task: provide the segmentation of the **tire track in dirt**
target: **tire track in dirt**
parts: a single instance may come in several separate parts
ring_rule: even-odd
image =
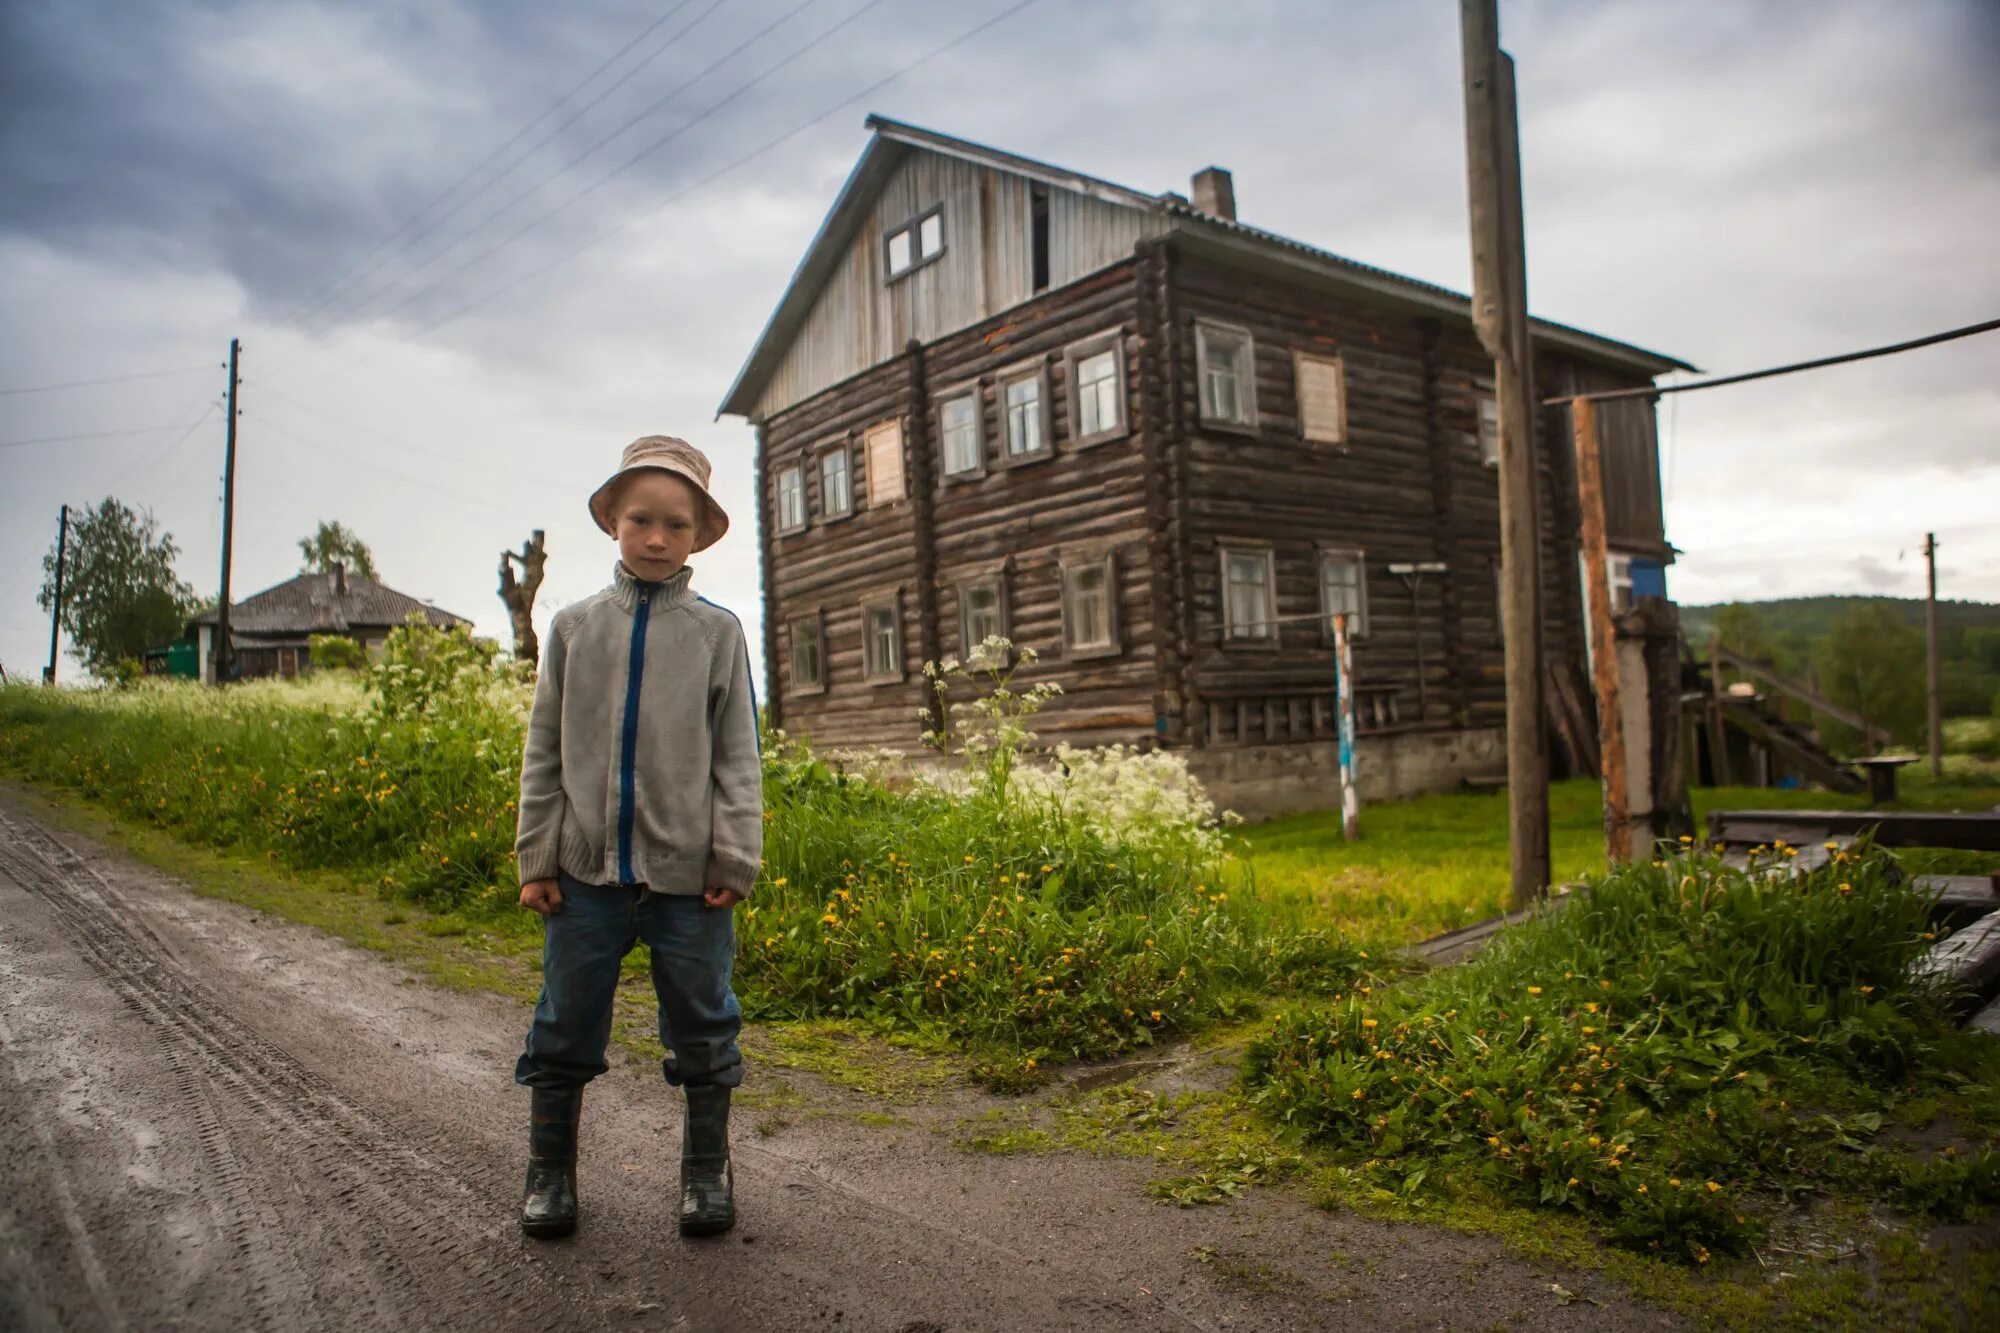
[[[177,963],[161,940],[132,914],[115,888],[80,856],[38,828],[0,814],[0,867],[41,899],[68,930],[85,962],[157,1036],[204,1156],[203,1199],[230,1256],[245,1304],[239,1326],[247,1328],[495,1327],[494,1312],[511,1312],[523,1326],[553,1329],[597,1327],[601,1322],[521,1253],[502,1244],[490,1201],[502,1187],[490,1168],[466,1179],[426,1137],[370,1112],[228,1013]],[[79,1252],[86,1273],[94,1260]]]

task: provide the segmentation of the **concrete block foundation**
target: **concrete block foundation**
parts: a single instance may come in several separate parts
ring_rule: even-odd
[[[1185,750],[1190,768],[1219,809],[1231,810],[1250,821],[1296,812],[1338,808],[1340,791],[1335,746],[1328,741]],[[1465,778],[1504,774],[1506,763],[1504,728],[1446,731],[1411,732],[1359,738],[1356,745],[1356,776],[1364,826],[1368,804],[1457,788]]]

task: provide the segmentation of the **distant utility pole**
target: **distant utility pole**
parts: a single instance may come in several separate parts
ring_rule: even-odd
[[[217,633],[213,655],[213,679],[218,685],[229,679],[233,668],[230,618],[234,479],[237,435],[240,341],[233,338],[230,345],[221,553],[220,592]]]
[[[1924,550],[1927,567],[1926,621],[1928,690],[1928,740],[1930,767],[1934,778],[1942,775],[1941,715],[1941,653],[1938,630],[1936,553],[1937,543],[1934,533],[1927,533]]]
[[[59,656],[59,638],[66,550],[67,522],[67,504],[61,506],[59,521],[59,539],[55,575],[54,599],[51,612],[51,636],[49,662],[44,672],[44,683],[50,687],[55,686]]]
[[[1533,378],[1527,308],[1517,123],[1512,59],[1498,49],[1497,0],[1460,0],[1474,291],[1472,313],[1480,341],[1494,359],[1500,420],[1499,495],[1501,512],[1502,606],[1506,702],[1512,905],[1519,909],[1545,894],[1550,880],[1548,761],[1541,636]]]

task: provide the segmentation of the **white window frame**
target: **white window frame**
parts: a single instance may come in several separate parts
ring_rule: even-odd
[[[1046,363],[1039,361],[1002,371],[996,377],[996,401],[1000,417],[999,456],[1001,463],[1009,465],[1045,459],[1053,455],[1053,441],[1049,411],[1050,386]],[[1014,449],[1014,405],[1008,400],[1014,387],[1026,383],[1032,383],[1035,393],[1033,412],[1037,442],[1035,448],[1018,451]]]
[[[1355,571],[1354,586],[1356,607],[1349,615],[1349,638],[1362,638],[1368,633],[1369,604],[1365,552],[1359,548],[1332,546],[1321,546],[1318,551],[1317,581],[1323,640],[1330,645],[1333,641],[1333,617],[1336,612],[1330,603],[1327,573],[1329,566],[1337,562],[1349,563]]]
[[[989,575],[965,579],[957,587],[961,657],[969,657],[987,636],[975,633],[972,623],[971,596],[977,592],[990,592],[994,599],[994,634],[1004,638],[1010,636],[1007,582],[1003,573],[995,572]]]
[[[986,472],[982,404],[982,396],[977,383],[937,394],[935,399],[941,473],[946,480],[958,480],[982,476]],[[951,452],[951,430],[947,414],[953,406],[961,403],[970,403],[972,448],[970,460],[962,466],[954,467]]]
[[[775,517],[774,530],[779,536],[803,532],[809,526],[809,508],[806,487],[806,466],[802,460],[782,465],[777,471],[775,479]],[[796,512],[792,512],[787,496],[795,498]]]
[[[1129,391],[1126,370],[1123,331],[1117,330],[1072,345],[1065,353],[1068,408],[1071,446],[1081,448],[1124,437],[1129,433]],[[1116,409],[1117,420],[1109,425],[1099,424],[1098,429],[1087,433],[1083,427],[1083,388],[1080,377],[1083,365],[1107,354],[1111,357],[1112,373],[1110,379],[1116,388],[1111,400]],[[1093,381],[1093,397],[1097,397],[1095,386],[1105,381]]]
[[[1275,555],[1274,549],[1267,544],[1238,541],[1220,545],[1218,549],[1218,570],[1221,582],[1222,640],[1227,646],[1277,647],[1280,640]],[[1266,603],[1261,623],[1238,615],[1237,598],[1233,591],[1237,585],[1231,574],[1231,561],[1238,557],[1260,560],[1264,573],[1262,584]],[[1239,618],[1248,626],[1239,633]]]
[[[821,502],[820,507],[822,520],[832,520],[851,516],[854,511],[854,472],[852,452],[848,442],[843,440],[835,444],[824,446],[818,451],[817,468]],[[845,502],[837,509],[832,502],[828,466],[836,457],[840,460],[841,493]]]
[[[1339,355],[1321,355],[1301,351],[1294,354],[1295,386],[1300,435],[1308,443],[1342,446],[1348,444],[1348,410],[1344,359]],[[1332,371],[1335,388],[1335,420],[1330,429],[1315,429],[1308,423],[1304,387],[1309,368]]]
[[[947,247],[942,207],[941,203],[932,206],[904,223],[884,232],[883,253],[886,279],[893,282],[935,261],[943,255]],[[899,240],[905,249],[905,262],[898,266],[896,253]],[[935,245],[929,244],[931,231],[935,231]]]
[[[788,655],[790,692],[796,696],[824,694],[828,686],[828,665],[823,615],[816,610],[808,615],[792,618],[788,623]],[[816,676],[812,679],[803,678],[800,672],[802,629],[806,633],[816,659]]]
[[[1254,337],[1247,327],[1200,319],[1195,326],[1199,414],[1203,425],[1254,431],[1258,425],[1255,344]],[[1226,342],[1235,344],[1236,366],[1232,374],[1236,401],[1234,412],[1226,414],[1219,410],[1216,393],[1217,355],[1220,345]]]
[[[1488,467],[1498,467],[1500,462],[1501,423],[1496,391],[1480,391],[1475,408],[1477,414],[1476,429],[1477,445],[1481,462]]]
[[[861,602],[861,620],[863,672],[864,680],[874,685],[898,683],[905,679],[904,650],[900,604],[900,590],[865,599]],[[891,661],[882,662],[876,640],[876,616],[878,612],[888,615],[892,638]]]
[[[1066,660],[1080,660],[1117,655],[1122,652],[1122,627],[1119,611],[1120,596],[1116,552],[1107,551],[1063,557],[1060,562],[1060,595],[1063,649]],[[1091,572],[1101,574],[1102,584],[1104,633],[1102,638],[1079,642],[1078,616],[1074,605],[1076,577]]]

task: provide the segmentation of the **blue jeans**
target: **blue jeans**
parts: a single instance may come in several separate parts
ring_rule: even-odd
[[[738,1086],[743,1078],[738,1038],[742,1014],[731,984],[734,949],[733,910],[708,909],[699,896],[656,894],[637,886],[589,885],[561,872],[562,908],[545,922],[543,987],[515,1074],[517,1084],[548,1090],[578,1089],[608,1068],[605,1058],[613,1019],[613,1002],[623,958],[641,938],[648,947],[658,1010],[660,1039],[667,1051],[662,1070],[669,1085]]]

